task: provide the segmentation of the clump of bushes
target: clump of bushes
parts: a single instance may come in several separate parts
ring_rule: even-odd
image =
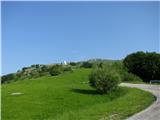
[[[60,65],[56,64],[58,65],[53,65],[50,69],[49,71],[50,75],[55,76],[61,74],[63,71],[62,65]]]
[[[119,81],[124,82],[142,82],[142,79],[136,75],[127,71],[126,67],[124,66],[122,61],[118,61],[114,62],[110,64],[106,64],[102,62],[101,62],[95,66],[94,67],[92,72],[89,77],[89,82],[91,86],[97,89],[97,91],[98,91],[103,94],[103,93],[107,93],[117,88],[119,83],[121,82]]]
[[[73,71],[71,67],[69,66],[65,67],[63,69],[64,72],[70,71],[71,73]]]
[[[113,70],[108,69],[103,67],[97,67],[99,68],[95,68],[92,72],[89,77],[89,82],[92,87],[96,88],[98,92],[102,94],[107,93],[116,89],[117,89],[118,85],[120,81],[120,78],[119,74],[118,74]]]
[[[55,76],[68,71],[72,71],[72,68],[69,66],[64,66],[60,64],[56,64],[56,65],[51,66],[49,70],[50,75]]]
[[[76,66],[78,64],[75,62],[70,62],[69,64],[72,66]]]
[[[142,51],[134,53],[133,53],[127,56],[126,57],[123,61],[124,66],[128,69],[128,72],[130,72],[138,76],[143,79],[144,82],[149,82],[151,80],[155,79],[159,80],[160,78],[160,54],[158,53],[152,52],[148,53],[150,52],[140,52]]]
[[[128,72],[128,71],[124,65],[122,61],[118,62],[114,62],[111,66],[111,68],[115,70],[120,76],[121,81],[124,82],[142,82],[142,79],[138,76],[130,72]]]
[[[93,64],[87,61],[86,61],[82,63],[81,67],[86,68],[92,68]]]
[[[35,64],[37,65],[33,65],[30,67],[25,67],[21,69],[23,70],[20,70],[16,73],[9,74],[2,76],[1,83],[9,83],[14,81],[26,79],[37,78],[39,77],[48,75],[55,76],[65,72],[72,71],[72,68],[69,66],[65,66],[61,64],[47,65],[43,65]]]
[[[10,83],[11,81],[15,81],[17,79],[16,74],[12,73],[10,73],[10,74],[2,76],[1,79],[1,83]]]
[[[142,82],[142,79],[136,75],[132,74],[133,73],[124,72],[122,75],[122,81],[125,82]]]

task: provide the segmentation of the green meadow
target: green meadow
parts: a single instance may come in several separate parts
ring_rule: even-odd
[[[91,69],[80,68],[72,71],[74,72],[68,72],[61,74],[57,76],[45,76],[33,79],[20,80],[9,84],[2,84],[2,119],[5,120],[98,120],[102,119],[103,120],[121,120],[130,116],[142,110],[151,104],[155,100],[154,96],[147,92],[137,89],[131,88],[121,87],[117,90],[111,92],[111,93],[103,95],[100,94],[94,89],[89,86],[88,81],[89,81],[88,76],[91,71]],[[21,93],[21,95],[11,95],[17,92]]]

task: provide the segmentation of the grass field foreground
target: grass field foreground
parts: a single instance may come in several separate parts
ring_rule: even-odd
[[[98,94],[95,90],[88,85],[88,76],[91,70],[89,69],[79,69],[72,72],[62,74],[58,76],[47,76],[35,79],[19,81],[10,84],[6,84],[2,85],[2,119],[7,120],[97,120],[103,118],[107,120],[113,119],[114,120],[121,120],[138,112],[142,110],[151,104],[155,99],[153,95],[147,92],[138,89],[122,87],[118,90],[113,92],[109,94],[103,95]],[[12,96],[11,94],[15,92],[19,92],[23,95]]]

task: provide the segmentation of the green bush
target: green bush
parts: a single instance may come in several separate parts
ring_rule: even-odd
[[[139,77],[131,73],[125,72],[124,72],[122,77],[122,81],[125,82],[142,82],[142,79]]]
[[[76,66],[78,64],[75,62],[70,62],[69,64],[72,66]]]
[[[49,68],[49,71],[50,75],[55,76],[60,74],[64,72],[71,71],[72,71],[72,68],[69,66],[65,66],[57,64],[55,65],[53,65],[53,66]]]
[[[34,70],[33,70],[28,74],[27,78],[36,78],[40,77],[40,72],[36,69]]]
[[[10,83],[12,81],[16,81],[17,76],[15,75],[17,74],[11,73],[6,75],[5,75],[1,77],[1,83]]]
[[[41,68],[41,73],[46,72],[50,71],[49,70],[49,67],[45,65],[44,64]]]
[[[49,70],[50,75],[55,76],[60,74],[63,73],[63,69],[62,65],[56,64],[57,65],[53,65]]]
[[[120,81],[120,77],[119,74],[118,74],[114,71],[109,69],[108,71],[106,68],[95,68],[90,75],[89,78],[90,81],[89,82],[92,87],[96,88],[98,92],[104,94],[102,93],[107,93],[111,91],[116,89],[117,88]]]
[[[153,79],[160,79],[160,54],[154,52],[148,53],[150,52],[143,53],[145,52],[135,52],[137,53],[133,53],[127,56],[126,57],[123,62],[125,67],[129,70],[128,71],[138,76],[144,80],[142,81],[148,82]]]
[[[27,70],[29,67],[23,67],[22,70],[23,71]]]
[[[81,67],[88,68],[92,68],[93,64],[87,61],[85,62],[83,62],[81,66]]]
[[[63,70],[64,72],[71,71],[72,71],[72,68],[68,66],[66,67],[64,67]]]

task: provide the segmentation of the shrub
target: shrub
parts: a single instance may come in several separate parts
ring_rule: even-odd
[[[40,72],[36,69],[34,70],[33,70],[27,74],[27,78],[36,78],[40,77]]]
[[[27,70],[29,67],[23,67],[22,70],[23,71]]]
[[[63,68],[62,65],[60,65],[56,64],[58,65],[53,65],[50,69],[49,71],[50,75],[55,76],[61,74],[63,72]]]
[[[152,79],[160,79],[160,54],[153,52],[150,53],[146,52],[147,53],[141,52],[135,52],[137,53],[133,53],[127,56],[126,57],[123,62],[125,67],[129,70],[128,71],[138,76],[144,80],[142,81],[148,82]]]
[[[120,83],[120,78],[119,73],[118,75],[115,71],[111,70],[107,70],[106,68],[95,68],[90,75],[89,78],[90,81],[89,82],[92,87],[96,88],[98,92],[104,94],[102,93],[107,93],[111,91],[116,89],[118,86],[119,81]]]
[[[64,67],[63,70],[64,72],[68,71],[72,71],[72,68],[68,66],[66,67]]]
[[[139,77],[131,73],[125,72],[124,72],[122,77],[122,81],[127,82],[142,82],[142,79]]]
[[[34,64],[30,66],[32,67],[32,68],[37,66]]]
[[[92,63],[88,62],[83,62],[81,66],[81,67],[88,68],[92,68]]]
[[[43,73],[44,72],[48,72],[49,70],[49,68],[45,65],[44,64],[41,68],[41,72]]]
[[[8,83],[12,81],[15,81],[16,79],[16,74],[12,73],[2,76],[1,81],[1,83]]]
[[[76,66],[77,65],[76,62],[70,62],[69,64],[72,66]]]

